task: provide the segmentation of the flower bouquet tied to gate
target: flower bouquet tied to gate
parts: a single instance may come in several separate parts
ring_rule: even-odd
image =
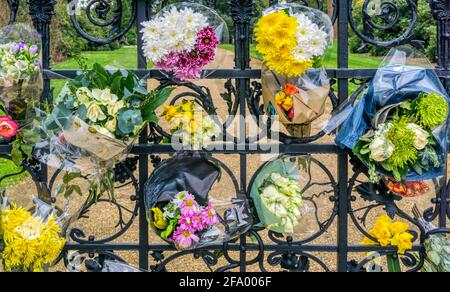
[[[205,247],[215,244],[222,244],[243,234],[252,226],[252,217],[249,211],[248,202],[244,195],[235,195],[228,198],[226,195],[214,196],[211,190],[214,184],[220,179],[221,173],[220,168],[207,158],[204,154],[188,152],[179,152],[173,158],[163,161],[155,170],[146,183],[144,188],[147,216],[151,227],[156,234],[163,240],[174,245],[179,250],[187,250]]]
[[[433,70],[428,69],[409,64],[412,58],[417,59],[417,52],[409,47],[402,47],[391,50],[383,65],[378,71],[367,92],[353,109],[336,139],[338,145],[352,149],[354,154],[366,164],[369,170],[369,176],[372,182],[377,182],[381,176],[390,190],[402,196],[409,197],[419,196],[428,192],[430,188],[426,182],[443,174],[443,170],[446,152],[449,105],[448,95]]]
[[[250,195],[260,221],[256,226],[266,228],[271,231],[281,234],[285,233],[287,234],[301,236],[309,236],[314,232],[309,224],[307,217],[315,210],[309,206],[303,194],[305,187],[310,179],[310,156],[298,156],[282,155],[268,162],[259,169],[257,174],[252,182],[250,190]]]
[[[202,71],[216,59],[218,46],[228,33],[227,27],[224,21],[211,9],[202,5],[193,3],[181,3],[170,5],[165,8],[149,21],[142,24],[143,28],[144,53],[148,60],[153,63],[155,67],[173,75],[177,79],[184,81],[190,79],[197,79],[202,77]]]
[[[324,13],[319,10],[292,3],[276,5],[265,11],[257,23],[255,29],[256,50],[262,55],[264,61],[262,73],[262,83],[265,108],[271,116],[277,115],[280,121],[292,136],[301,137],[310,135],[310,124],[324,113],[326,100],[329,94],[330,86],[326,72],[322,67],[322,59],[326,52],[333,42],[333,30],[330,18]]]
[[[32,122],[34,115],[33,107],[39,102],[41,95],[43,86],[41,56],[41,41],[40,36],[37,32],[27,25],[23,24],[7,26],[0,34],[0,94],[1,104],[0,106],[14,122],[18,124],[22,127],[28,123]]]
[[[61,253],[66,243],[65,239],[62,236],[61,223],[62,217],[56,217],[52,207],[37,199],[34,199],[36,211],[32,213],[15,205],[10,205],[5,198],[1,198],[0,213],[0,259],[2,260],[5,271],[10,272],[42,272],[51,266]]]
[[[102,65],[94,64],[92,70],[85,70],[73,80],[69,81],[55,100],[54,108],[41,123],[40,131],[44,133],[47,139],[37,145],[34,154],[37,159],[54,167],[58,168],[83,171],[90,175],[96,174],[102,185],[111,190],[112,179],[108,173],[116,163],[135,141],[144,127],[150,122],[158,122],[155,110],[165,102],[172,92],[172,87],[148,92],[141,80],[132,71],[118,70],[107,71]]]
[[[214,231],[215,225],[219,223],[219,218],[216,211],[210,203],[208,206],[200,206],[192,194],[185,192],[181,192],[176,195],[174,199],[163,208],[163,210],[157,207],[151,209],[154,217],[154,226],[160,232],[160,236],[173,242],[179,250],[191,249],[200,243],[201,239],[208,235],[217,234],[221,231]]]
[[[170,134],[177,140],[172,139],[172,143],[179,142],[188,147],[194,150],[200,150],[208,146],[217,138],[219,138],[222,132],[220,127],[212,117],[206,114],[204,110],[200,106],[196,106],[195,101],[184,100],[178,105],[170,105],[164,106],[164,110],[162,116],[171,126]]]

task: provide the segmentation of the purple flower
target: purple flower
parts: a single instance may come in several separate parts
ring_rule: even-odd
[[[22,40],[18,43],[20,50],[25,50],[27,47],[27,43],[23,40]]]
[[[16,54],[20,49],[20,45],[18,43],[14,43],[16,44],[13,44],[11,49],[14,54]]]
[[[202,220],[202,213],[198,212],[194,212],[194,213],[187,214],[183,214],[180,219],[179,222],[180,228],[190,230],[195,232],[204,230],[206,227],[203,221]]]
[[[33,56],[37,54],[39,50],[38,46],[36,45],[32,45],[29,49],[30,55]]]

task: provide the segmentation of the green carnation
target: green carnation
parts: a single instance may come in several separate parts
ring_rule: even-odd
[[[414,109],[416,112],[416,118],[419,124],[424,127],[428,129],[433,129],[442,124],[446,121],[448,114],[448,104],[444,97],[437,93],[433,93],[429,94],[422,93],[415,102]]]
[[[407,128],[408,122],[407,118],[401,118],[393,123],[393,124],[389,131],[388,136],[389,140],[394,144],[394,151],[392,156],[385,162],[396,169],[403,169],[408,168],[408,164],[414,164],[418,158],[418,150],[414,146],[415,137],[415,133],[411,130]]]

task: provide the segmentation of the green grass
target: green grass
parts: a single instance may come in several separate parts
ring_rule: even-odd
[[[88,65],[90,65],[97,62],[105,66],[128,69],[137,67],[137,48],[131,46],[112,51],[106,51],[84,52],[81,55],[86,61]],[[378,68],[383,59],[380,58],[372,57],[364,55],[354,54],[349,54],[349,68]],[[335,44],[327,53],[324,62],[324,66],[327,68],[337,68],[337,45]],[[77,69],[79,66],[76,58],[72,58],[61,63],[52,65],[54,69]],[[53,80],[52,85],[55,90],[55,94],[59,93],[65,82],[64,80]],[[261,55],[256,50],[255,46],[251,45],[251,56],[253,59],[262,60]],[[222,45],[220,46],[223,48],[230,51],[234,51],[234,46],[230,44]],[[350,92],[353,92],[357,87],[350,83]]]

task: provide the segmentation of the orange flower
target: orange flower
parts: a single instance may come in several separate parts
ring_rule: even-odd
[[[298,88],[294,85],[290,83],[287,83],[284,87],[284,93],[285,91],[286,95],[291,96],[295,94],[299,93],[299,92]]]

